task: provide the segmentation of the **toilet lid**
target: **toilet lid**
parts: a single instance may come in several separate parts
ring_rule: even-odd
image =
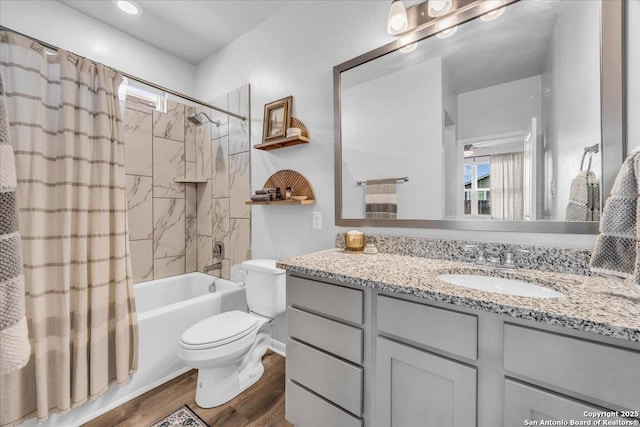
[[[229,311],[205,319],[191,326],[182,334],[181,341],[186,344],[191,345],[202,345],[207,344],[211,347],[221,344],[231,342],[241,338],[247,335],[253,331],[258,322],[258,319],[247,313],[240,311]]]

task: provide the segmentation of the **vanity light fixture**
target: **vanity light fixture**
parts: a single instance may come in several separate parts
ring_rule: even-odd
[[[113,3],[122,11],[127,14],[132,15],[142,15],[142,9],[136,2],[129,0],[114,0]]]
[[[392,0],[391,6],[389,11],[387,25],[387,29],[388,33],[392,35],[396,35],[401,33],[407,30],[408,26],[408,20],[405,6],[401,0]]]
[[[481,16],[480,19],[485,22],[494,20],[501,16],[505,12],[505,7],[497,8],[499,9],[492,10],[501,3],[499,0],[488,0],[484,2],[485,10],[491,10],[491,11]]]
[[[464,151],[463,153],[465,158],[468,157],[473,156],[474,152],[473,150],[473,146],[471,144],[467,144],[465,145],[464,146]]]
[[[430,17],[437,17],[445,15],[453,9],[453,0],[428,0],[428,10],[427,12]]]

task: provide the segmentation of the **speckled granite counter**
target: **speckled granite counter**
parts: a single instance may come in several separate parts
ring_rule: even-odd
[[[358,286],[368,287],[400,294],[412,295],[430,300],[546,323],[633,341],[640,342],[640,296],[620,283],[609,279],[572,274],[544,272],[531,270],[488,270],[480,269],[469,263],[380,253],[375,255],[347,253],[342,249],[336,248],[279,261],[278,266],[292,272],[316,277],[320,279],[331,279]],[[518,279],[539,284],[567,294],[567,297],[546,299],[505,295],[480,291],[449,284],[437,279],[438,274],[475,274]]]

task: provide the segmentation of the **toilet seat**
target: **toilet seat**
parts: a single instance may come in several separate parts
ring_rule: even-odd
[[[235,310],[218,314],[203,320],[189,327],[181,336],[181,346],[185,349],[191,349],[193,350],[214,348],[237,341],[250,334],[258,328],[258,319],[250,314],[245,312]]]

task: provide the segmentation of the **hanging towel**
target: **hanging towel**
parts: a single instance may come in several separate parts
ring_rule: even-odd
[[[5,102],[4,86],[0,75],[0,374],[5,374],[19,369],[25,366],[29,359],[31,350],[28,335],[27,323],[25,315],[25,295],[21,241],[18,220],[18,210],[16,200],[16,177],[13,148],[9,141],[9,122]]]
[[[396,179],[379,179],[377,180],[370,180],[366,181],[366,190],[365,199],[366,219],[395,219],[397,216],[397,206]]]
[[[600,197],[599,182],[594,172],[590,171],[581,171],[573,180],[571,184],[569,196],[569,202],[566,211],[566,221],[598,221],[600,218]]]
[[[591,271],[625,278],[631,287],[635,286],[636,291],[640,292],[640,250],[638,225],[640,225],[638,205],[640,201],[639,197],[640,187],[640,148],[627,157],[616,178],[610,196],[606,201],[600,223],[600,232],[591,259]]]

